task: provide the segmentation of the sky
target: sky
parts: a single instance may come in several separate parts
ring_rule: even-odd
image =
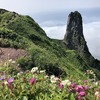
[[[23,15],[30,15],[45,31],[50,38],[61,39],[63,39],[66,32],[66,28],[68,15],[70,12],[76,11],[76,10],[80,12],[83,18],[83,32],[89,48],[89,50],[94,57],[100,60],[100,25],[100,0],[0,0],[0,8],[7,9],[7,10],[16,12]]]

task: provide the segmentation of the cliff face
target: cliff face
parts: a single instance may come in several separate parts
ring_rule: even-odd
[[[74,50],[76,50],[79,54],[89,66],[93,66],[93,64],[95,61],[94,57],[93,57],[89,51],[88,47],[83,34],[83,31],[82,18],[81,14],[77,11],[73,12],[71,12],[68,17],[67,27],[65,37],[64,35],[64,40],[63,41],[67,49]]]
[[[88,49],[87,44],[86,46],[86,42],[83,35],[82,19],[81,15],[79,14],[81,13],[76,12],[72,13],[74,12],[71,12],[68,17],[67,27],[66,32],[64,39],[64,43],[65,43],[67,48],[69,49],[73,49],[78,50],[78,52],[84,51],[84,50],[88,52],[89,52]]]

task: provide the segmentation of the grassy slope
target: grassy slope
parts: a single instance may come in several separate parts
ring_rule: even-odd
[[[30,54],[31,55],[27,58],[20,59],[19,62],[25,67],[29,66],[32,67],[33,65],[42,68],[46,68],[47,72],[50,74],[54,73],[55,74],[60,75],[64,73],[62,72],[66,72],[67,76],[71,78],[71,77],[75,78],[79,78],[83,77],[85,80],[86,76],[85,77],[84,72],[88,69],[90,69],[91,68],[87,65],[85,63],[77,53],[78,52],[76,52],[72,50],[66,50],[63,46],[62,41],[54,40],[51,39],[47,37],[45,32],[40,27],[31,17],[27,16],[23,16],[13,12],[6,11],[1,9],[0,12],[0,37],[1,35],[0,42],[0,46],[5,47],[23,48],[28,50]],[[24,62],[25,64],[22,63]]]

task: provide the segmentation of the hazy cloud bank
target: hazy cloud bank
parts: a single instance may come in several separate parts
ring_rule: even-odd
[[[100,60],[100,21],[98,22],[93,22],[85,24],[84,25],[84,35],[85,37],[90,51],[94,57]]]

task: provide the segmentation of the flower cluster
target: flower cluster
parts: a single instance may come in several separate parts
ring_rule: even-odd
[[[78,100],[82,100],[82,97],[85,97],[87,95],[89,88],[89,86],[87,85],[84,86],[75,84],[76,83],[72,83],[70,86],[70,92],[77,94],[77,98]]]
[[[51,75],[50,78],[51,83],[55,83],[59,81],[60,80],[57,76],[56,78],[55,75]]]
[[[68,80],[64,80],[60,82],[59,87],[62,88],[67,85],[68,86],[70,86],[71,82]]]
[[[6,100],[6,99],[10,100],[12,98],[13,100],[17,100],[17,98],[21,98],[18,100],[25,100],[22,98],[27,98],[26,100],[34,99],[33,98],[33,96],[36,97],[35,100],[43,100],[45,97],[48,100],[52,99],[53,100],[64,100],[66,97],[66,100],[90,100],[90,98],[92,98],[91,100],[99,100],[100,98],[100,92],[99,85],[99,81],[92,82],[88,80],[80,80],[80,82],[74,80],[73,82],[72,78],[70,81],[70,78],[66,78],[64,79],[56,77],[58,76],[52,75],[50,76],[46,74],[45,70],[41,70],[39,71],[38,67],[33,67],[31,71],[27,70],[29,71],[22,72],[22,71],[19,72],[15,75],[11,75],[1,74],[0,79],[0,87],[1,91],[0,94],[0,98],[4,99]],[[9,94],[6,93],[10,92],[9,93]],[[40,99],[37,99],[38,98]],[[73,99],[70,99],[71,98]]]
[[[38,71],[38,67],[33,67],[31,70],[32,73],[36,73]]]
[[[32,85],[36,83],[36,79],[35,78],[31,78],[30,81],[31,86]]]

